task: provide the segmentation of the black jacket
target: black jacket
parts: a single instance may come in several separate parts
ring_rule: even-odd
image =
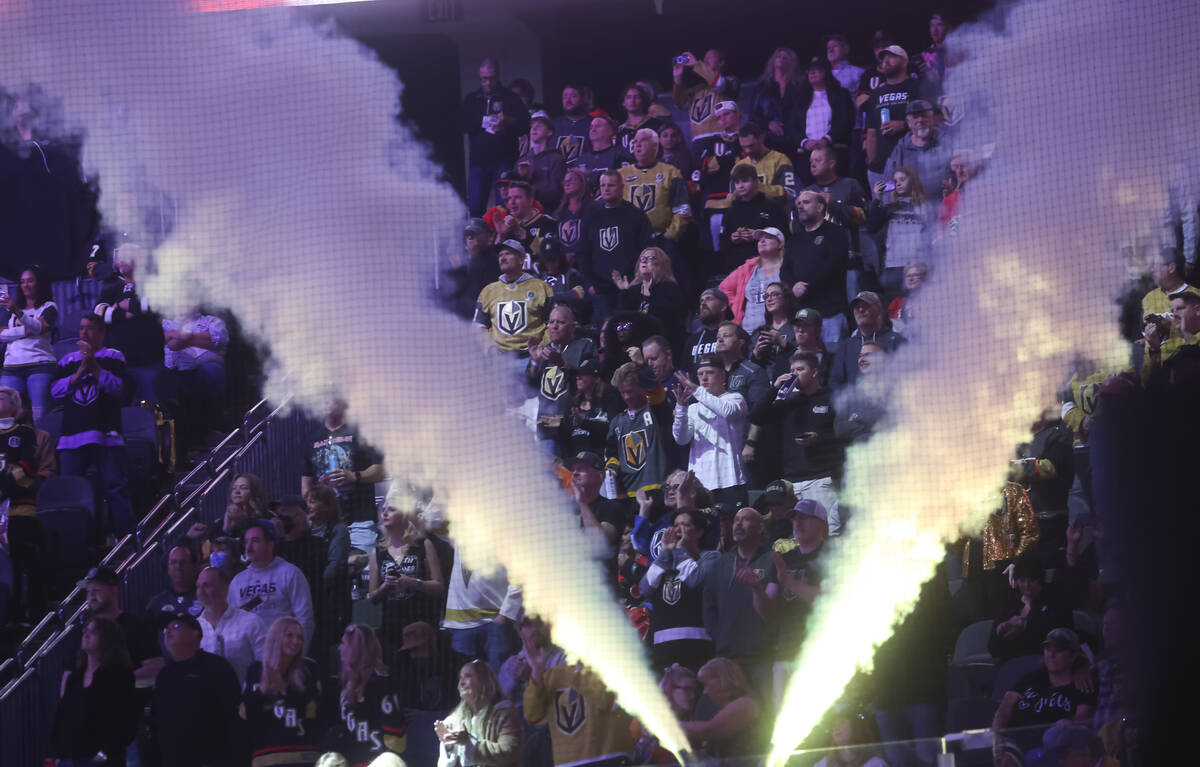
[[[807,291],[799,300],[802,307],[816,308],[825,319],[848,311],[846,296],[846,274],[848,263],[849,242],[845,230],[827,221],[823,221],[816,229],[810,232],[801,227],[799,232],[788,237],[780,273],[781,279],[789,285],[799,281],[808,283]]]
[[[833,365],[829,378],[829,385],[834,388],[856,382],[859,375],[858,358],[864,342],[869,341],[882,345],[889,353],[895,351],[905,340],[902,336],[889,328],[883,328],[867,339],[857,330],[848,338],[843,339],[835,346]]]
[[[810,395],[792,392],[783,399],[774,398],[769,406],[767,417],[780,423],[780,439],[781,473],[788,480],[802,480],[841,476],[845,448],[835,435],[835,414],[830,389],[822,388]],[[809,432],[817,433],[817,438],[812,444],[802,445],[796,442],[796,437]]]
[[[529,129],[529,113],[521,99],[506,88],[500,88],[490,94],[485,94],[479,89],[466,96],[460,108],[459,116],[460,130],[468,135],[469,142],[469,160],[472,167],[516,161],[518,148],[518,137],[527,134]],[[502,113],[506,119],[500,130],[494,134],[482,129],[483,116]]]

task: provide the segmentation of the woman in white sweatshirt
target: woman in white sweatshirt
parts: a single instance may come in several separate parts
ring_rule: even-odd
[[[29,397],[35,423],[39,423],[50,401],[50,388],[57,361],[51,345],[52,331],[58,320],[58,307],[52,300],[50,283],[42,274],[39,266],[29,266],[21,272],[18,292],[15,298],[0,292],[0,306],[12,313],[7,326],[0,334],[0,340],[7,344],[3,369],[0,373],[0,386],[8,386]],[[68,329],[69,333],[76,334],[78,329]]]

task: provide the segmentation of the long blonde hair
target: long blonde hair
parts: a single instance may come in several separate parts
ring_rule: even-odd
[[[264,693],[277,695],[286,691],[282,688],[278,689],[274,676],[267,673],[268,668],[279,669],[279,676],[284,682],[284,687],[304,691],[307,680],[307,671],[304,659],[306,654],[307,644],[303,647],[298,655],[291,660],[287,668],[280,668],[284,636],[289,626],[299,629],[303,638],[303,626],[294,616],[284,616],[275,620],[268,629],[264,640],[263,651],[263,672],[259,681]]]
[[[737,663],[729,659],[721,657],[715,657],[700,667],[697,677],[711,675],[718,680],[731,701],[750,695],[750,686],[745,674]]]
[[[340,679],[342,687],[341,694],[344,701],[348,703],[355,703],[361,700],[368,681],[376,674],[387,676],[388,668],[382,658],[382,649],[373,629],[366,624],[349,624],[344,631],[343,641],[349,640],[350,650],[349,657],[342,660]]]
[[[761,85],[769,85],[775,83],[774,66],[777,57],[782,55],[787,57],[792,61],[793,67],[788,79],[789,86],[799,86],[806,81],[806,71],[801,68],[800,59],[796,51],[790,48],[781,46],[775,49],[767,61],[763,72],[759,79]]]
[[[460,669],[459,677],[466,669],[471,668],[475,674],[478,685],[478,705],[473,708],[464,697],[458,707],[460,718],[464,720],[485,711],[503,699],[503,692],[496,674],[486,661],[475,659],[464,664]]]

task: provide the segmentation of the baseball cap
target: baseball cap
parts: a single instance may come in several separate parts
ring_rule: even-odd
[[[801,499],[796,504],[794,508],[794,512],[799,515],[804,515],[819,519],[826,522],[828,521],[827,512],[824,506],[819,502],[813,499]]]
[[[579,364],[575,371],[576,375],[600,376],[602,372],[601,366],[599,361],[594,359],[589,359]]]
[[[850,303],[851,309],[856,305],[854,304],[861,302],[878,306],[882,306],[882,301],[878,294],[871,291],[860,291]]]
[[[880,56],[886,53],[889,53],[897,56],[907,61],[909,57],[905,50],[899,45],[892,44],[887,46],[880,51]]]
[[[708,288],[702,292],[701,297],[711,296],[715,297],[727,305],[730,303],[727,295],[723,291],[718,288]]]
[[[164,627],[169,627],[171,623],[178,622],[186,625],[199,632],[204,633],[197,617],[186,611],[181,611],[171,615],[169,619],[165,622]]]
[[[696,371],[703,367],[716,367],[724,370],[724,366],[720,358],[715,355],[709,354],[699,356],[696,360],[695,367]]]
[[[775,227],[767,227],[760,230],[765,234],[779,240],[781,244],[786,242],[785,236],[782,231]]]
[[[1073,630],[1063,627],[1052,629],[1048,634],[1042,644],[1044,648],[1049,647],[1058,650],[1071,650],[1078,651],[1080,647],[1079,639],[1077,635]]]
[[[491,228],[482,218],[469,218],[464,228],[464,234],[477,235],[489,232]]]
[[[909,101],[907,105],[906,114],[910,114],[933,110],[931,103],[923,99],[914,99],[916,100]]]
[[[824,320],[821,315],[817,310],[810,308],[804,308],[797,311],[793,316],[791,321],[793,325],[802,323],[813,326],[820,326]]]
[[[506,239],[498,246],[500,250],[511,250],[525,257],[527,253],[522,243],[514,239]]]
[[[597,471],[604,471],[604,461],[602,457],[595,452],[587,451],[581,451],[572,458],[565,459],[564,463],[569,469],[573,470],[582,464]]]
[[[547,112],[539,109],[530,114],[530,121],[535,120],[541,120],[548,124],[551,124],[551,120]]]
[[[794,504],[796,501],[794,493],[790,482],[781,479],[771,482],[765,487],[764,492],[758,497],[758,503],[762,506],[767,506],[785,504]]]
[[[120,586],[120,578],[112,568],[100,565],[90,569],[82,580],[78,581],[76,585],[81,588],[85,588],[88,583],[98,583],[112,587]]]
[[[739,107],[735,101],[721,101],[716,104],[714,112],[718,115],[730,111],[738,111]]]

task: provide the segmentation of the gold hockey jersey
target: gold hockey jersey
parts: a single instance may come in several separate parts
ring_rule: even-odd
[[[660,160],[653,166],[642,168],[634,164],[624,164],[619,171],[624,184],[625,199],[646,213],[656,234],[662,234],[675,241],[686,229],[690,220],[690,212],[686,182],[678,168]]]

